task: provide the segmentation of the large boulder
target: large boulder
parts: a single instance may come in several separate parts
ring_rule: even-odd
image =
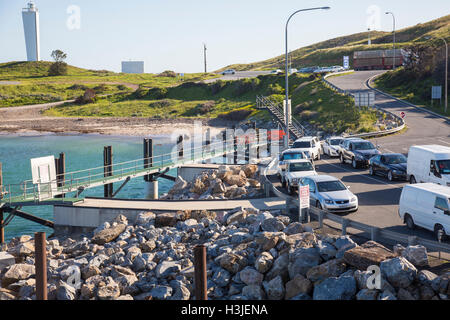
[[[308,270],[306,276],[310,281],[315,282],[331,277],[337,277],[346,271],[346,265],[342,259],[334,259],[326,262],[320,265],[315,266]]]
[[[261,225],[262,230],[269,232],[277,232],[282,231],[285,227],[285,226],[279,219],[275,218],[270,218],[264,220]]]
[[[246,297],[248,301],[249,300],[261,300],[265,299],[265,294],[263,290],[260,285],[247,285],[249,286],[245,286],[242,290],[242,295]]]
[[[362,289],[357,293],[356,298],[358,300],[377,300],[378,296],[378,292],[377,290],[369,289]]]
[[[245,283],[247,285],[259,285],[263,282],[264,275],[260,273],[256,270],[255,269],[250,267],[247,267],[242,270],[241,270],[239,274],[241,281]]]
[[[8,285],[18,281],[27,279],[35,275],[35,267],[34,265],[26,264],[15,264],[5,269],[6,270],[7,270],[4,274],[2,280],[2,287],[7,287]]]
[[[156,216],[155,223],[155,227],[174,227],[177,223],[178,221],[183,220],[184,220],[185,216],[185,214],[181,211],[177,212],[170,212],[158,214]]]
[[[244,172],[246,177],[249,178],[254,178],[256,173],[258,170],[258,166],[254,164],[247,164],[242,167],[242,169]]]
[[[311,281],[299,274],[297,274],[294,278],[286,283],[285,291],[286,289],[285,298],[286,300],[290,299],[300,294],[304,294],[309,295],[312,293],[313,285]]]
[[[273,279],[267,282],[266,280],[263,284],[263,286],[269,300],[282,300],[285,295],[285,289],[283,281],[281,277],[282,276],[278,276]]]
[[[283,278],[283,280],[287,281],[289,277],[288,269],[289,261],[289,255],[288,253],[284,253],[282,254],[276,258],[271,269],[267,272],[265,276],[265,280],[269,281],[279,275]]]
[[[96,244],[101,245],[103,245],[112,241],[116,239],[121,233],[125,231],[127,225],[123,223],[119,223],[119,224],[109,227],[111,228],[104,229],[94,234],[94,235],[91,241]]]
[[[378,243],[373,241],[369,241],[360,246],[357,246],[344,252],[343,256],[346,263],[360,270],[367,270],[368,267],[372,265],[378,265],[385,260],[394,258],[395,254],[390,250]]]
[[[393,286],[397,288],[406,288],[412,284],[415,279],[417,274],[417,269],[409,261],[402,257],[398,257],[381,262],[380,267],[382,273]]]
[[[319,283],[314,286],[313,300],[350,300],[354,299],[357,291],[355,278],[351,276],[343,276],[338,278],[334,277],[328,278]]]
[[[178,176],[174,184],[168,193],[172,195],[175,194],[176,194],[184,190],[188,185],[188,183],[180,176]]]
[[[258,257],[255,262],[255,267],[257,271],[263,274],[270,270],[271,266],[272,267],[274,259],[272,255],[268,252],[262,252]]]
[[[163,278],[167,277],[171,274],[174,273],[178,273],[181,271],[182,267],[178,262],[174,261],[162,261],[156,268],[156,276],[159,278]]]
[[[103,285],[98,288],[97,293],[97,298],[100,300],[113,300],[117,299],[120,295],[120,288],[118,284],[110,277],[108,277]]]
[[[428,259],[427,250],[424,246],[420,245],[415,245],[417,246],[409,246],[407,247],[403,250],[401,255],[414,265],[414,266],[419,267],[423,267],[428,266]]]
[[[220,257],[220,261],[219,262],[221,267],[227,270],[233,274],[237,273],[238,272],[244,268],[247,264],[247,259],[239,255],[232,253],[227,253]]]
[[[15,264],[15,260],[14,256],[6,252],[0,252],[0,272],[7,267],[8,267]]]
[[[300,274],[305,275],[307,274],[308,270],[315,266],[319,265],[321,260],[320,255],[318,249],[313,247],[307,248],[298,248],[291,252],[289,258],[290,262],[288,267],[290,279],[294,278],[296,274]]]

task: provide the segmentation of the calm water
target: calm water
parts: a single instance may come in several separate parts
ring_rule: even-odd
[[[131,137],[117,137],[94,135],[71,135],[59,136],[55,135],[35,136],[0,136],[0,161],[3,165],[3,185],[19,183],[25,180],[31,179],[30,159],[53,155],[59,158],[59,153],[64,152],[66,156],[66,172],[103,166],[103,147],[109,145],[113,146],[114,163],[116,163],[143,158],[143,138]],[[16,216],[5,229],[5,236],[8,241],[13,237],[25,234],[31,235],[39,231],[44,231],[48,234],[52,234],[52,229],[39,225]],[[118,194],[116,198],[145,198],[143,177],[131,180]],[[168,153],[173,149],[169,137],[154,137],[154,151],[155,155]],[[53,220],[53,210],[52,206],[23,207],[22,210],[49,220]],[[103,186],[85,190],[82,196],[98,196],[103,197]],[[167,192],[173,183],[164,179],[159,179],[159,194]],[[121,185],[120,181],[113,186],[115,191]],[[172,170],[169,174],[176,175],[176,170]]]

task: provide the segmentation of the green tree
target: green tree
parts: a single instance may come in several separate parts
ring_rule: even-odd
[[[53,50],[51,54],[52,58],[56,61],[50,66],[49,71],[49,76],[57,76],[66,75],[67,73],[67,65],[68,64],[63,61],[67,58],[67,54],[60,50]]]

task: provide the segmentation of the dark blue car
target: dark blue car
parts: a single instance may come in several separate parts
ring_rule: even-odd
[[[390,182],[395,179],[402,180],[407,180],[406,168],[407,170],[407,158],[403,154],[395,153],[386,153],[384,154],[376,155],[369,160],[369,173],[372,175],[379,175],[387,177]]]

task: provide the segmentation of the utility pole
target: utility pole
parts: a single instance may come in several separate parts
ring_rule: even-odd
[[[202,44],[204,45],[204,72],[207,73],[207,63],[206,50],[207,52],[206,44]]]
[[[395,70],[395,59],[396,55],[395,50],[395,17],[393,13],[391,12],[385,12],[385,14],[391,14],[393,19],[393,66],[392,70]]]

